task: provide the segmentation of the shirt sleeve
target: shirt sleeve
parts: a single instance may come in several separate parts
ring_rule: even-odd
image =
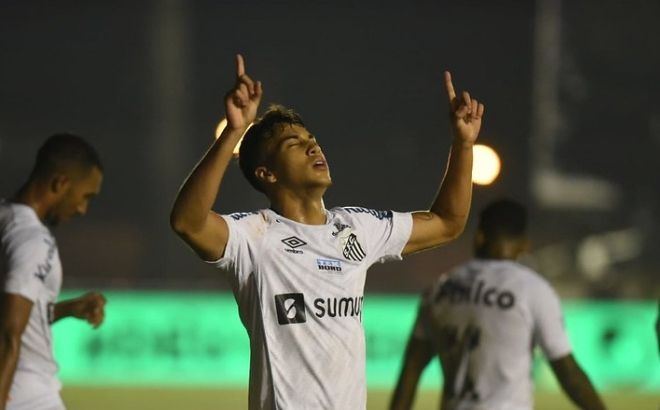
[[[534,333],[535,339],[543,351],[548,360],[554,360],[565,356],[571,352],[571,346],[566,331],[560,301],[558,296],[548,283],[541,282],[531,294],[532,310],[534,322]]]
[[[7,293],[17,294],[35,302],[43,288],[45,279],[53,268],[56,246],[54,239],[44,232],[33,229],[28,229],[14,235],[6,242],[7,262],[7,272],[3,289]]]
[[[365,227],[366,237],[372,253],[373,261],[381,263],[392,260],[402,260],[401,254],[410,237],[412,230],[412,217],[410,213],[404,213],[389,211],[372,211],[380,217],[374,217],[373,214],[364,214]]]
[[[265,228],[261,215],[257,214],[251,214],[248,216],[243,216],[246,214],[233,214],[229,215],[220,215],[226,222],[229,230],[228,239],[223,256],[215,261],[205,261],[228,274],[233,280],[237,281],[239,286],[245,283],[253,271],[254,267],[252,262],[256,252],[257,243],[262,236]]]

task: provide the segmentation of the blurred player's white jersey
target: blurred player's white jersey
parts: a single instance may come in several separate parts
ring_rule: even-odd
[[[26,205],[0,201],[0,275],[3,279],[3,292],[24,296],[33,302],[31,313],[22,337],[20,351],[7,406],[7,410],[46,410],[63,408],[59,395],[61,385],[56,376],[57,366],[53,356],[52,345],[51,324],[53,317],[53,308],[60,290],[62,278],[62,270],[56,242],[47,227],[43,225],[32,208]]]
[[[401,258],[401,253],[410,236],[412,225],[411,215],[353,207],[328,209],[326,225],[305,225],[287,219],[270,210],[262,210],[258,212],[223,215],[229,227],[229,238],[223,258],[213,263],[228,274],[239,309],[240,317],[250,336],[251,356],[249,409],[310,409],[357,410],[366,408],[365,343],[362,325],[363,292],[367,268],[374,263]]]
[[[506,260],[477,260],[467,263],[442,276],[423,297],[413,337],[431,342],[436,348],[442,363],[446,385],[444,391],[445,410],[487,409],[492,410],[529,410],[533,409],[532,360],[533,347],[538,344],[550,361],[570,354],[571,348],[564,328],[559,299],[548,283],[536,273],[521,264]]]

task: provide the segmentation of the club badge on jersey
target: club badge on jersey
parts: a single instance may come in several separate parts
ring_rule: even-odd
[[[356,234],[350,234],[346,240],[342,250],[343,255],[346,259],[351,260],[358,262],[362,261],[366,257],[366,253],[358,241]]]
[[[348,260],[358,262],[362,261],[366,256],[366,253],[358,240],[357,235],[353,234],[352,228],[348,225],[340,223],[336,223],[334,224],[336,231],[332,232],[332,236],[338,238],[338,251]]]

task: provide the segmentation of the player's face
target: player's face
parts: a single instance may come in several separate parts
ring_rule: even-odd
[[[331,185],[331,178],[327,161],[315,137],[305,128],[299,125],[281,125],[269,144],[269,167],[275,176],[279,184],[295,189],[320,188],[326,188]]]
[[[101,172],[98,168],[94,167],[83,175],[69,180],[68,185],[62,194],[61,198],[49,213],[46,218],[48,223],[54,226],[66,221],[75,216],[81,216],[86,214],[90,200],[100,192],[103,177]]]

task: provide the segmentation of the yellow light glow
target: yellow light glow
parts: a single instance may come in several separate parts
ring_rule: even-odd
[[[223,118],[218,124],[215,131],[215,139],[218,139],[226,127],[227,126],[227,122],[226,118]],[[239,154],[240,146],[244,135],[246,134],[244,133],[239,140],[235,147],[234,146],[233,154],[236,158]],[[246,133],[253,124],[254,123],[250,123],[246,129]]]
[[[497,153],[490,147],[480,144],[476,144],[473,148],[473,166],[472,179],[474,184],[481,185],[489,185],[496,179],[500,172],[501,166],[501,162]]]

